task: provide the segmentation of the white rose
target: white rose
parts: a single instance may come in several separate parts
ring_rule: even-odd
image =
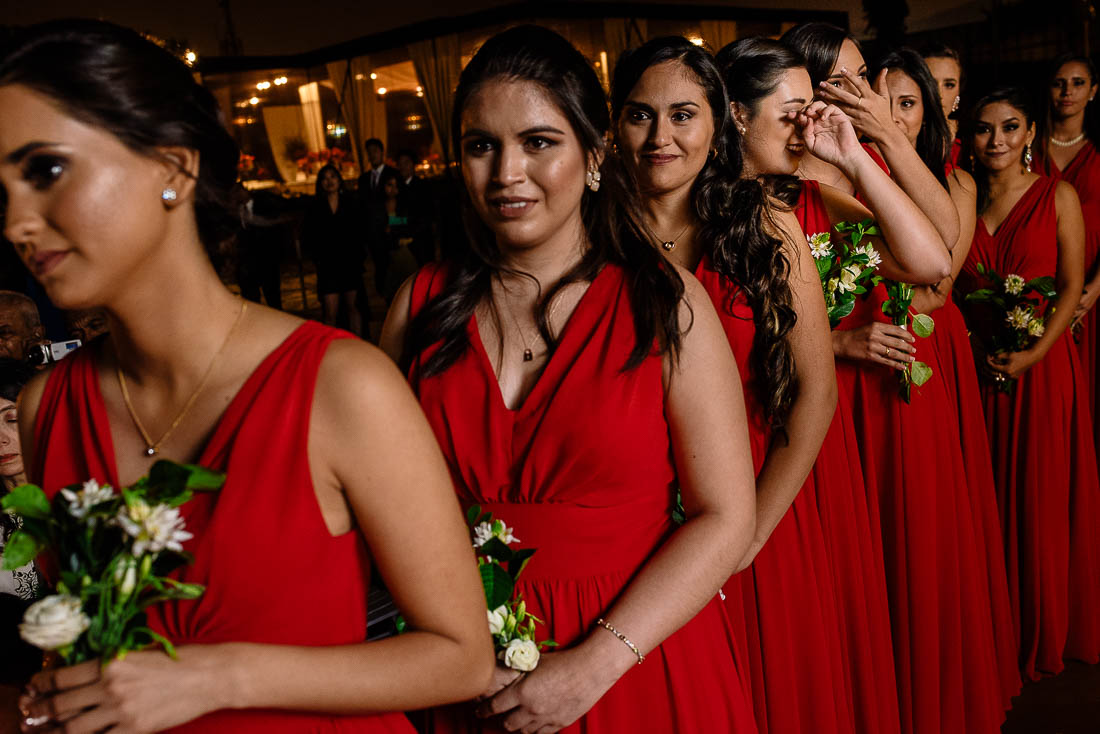
[[[80,598],[69,595],[51,595],[33,604],[26,610],[22,623],[19,626],[20,636],[28,643],[45,650],[55,650],[71,644],[90,626],[90,619],[82,611]]]
[[[862,269],[857,266],[848,266],[841,272],[837,288],[838,292],[849,292],[855,290],[857,277],[862,273]]]
[[[508,614],[508,610],[506,606],[502,605],[491,611],[487,611],[489,628],[491,634],[495,636],[500,634],[503,630]]]
[[[514,639],[498,654],[499,659],[503,661],[504,665],[508,668],[522,672],[529,672],[535,669],[539,661],[540,652],[536,643],[532,640]]]

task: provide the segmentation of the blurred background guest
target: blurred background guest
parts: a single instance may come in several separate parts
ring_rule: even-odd
[[[63,312],[69,339],[78,339],[84,344],[109,331],[109,323],[106,313],[101,309],[82,309]]]
[[[303,224],[301,239],[304,248],[314,259],[317,269],[317,291],[322,304],[322,316],[325,324],[335,325],[341,312],[345,318],[343,326],[356,335],[362,335],[362,320],[356,304],[356,294],[362,283],[363,269],[363,252],[359,212],[355,199],[344,191],[343,181],[337,168],[331,164],[323,167],[317,178],[315,199],[308,207]]]
[[[283,198],[277,195],[250,191],[239,183],[234,190],[234,199],[238,206],[241,228],[236,237],[238,265],[237,277],[243,297],[256,303],[265,302],[270,307],[282,310],[280,266],[283,254],[283,246],[286,235]]]
[[[35,347],[45,342],[44,332],[36,305],[28,296],[12,291],[0,291],[0,358],[8,358],[24,361]]]
[[[403,195],[399,174],[395,169],[387,169],[381,176],[381,194],[367,204],[368,240],[375,266],[375,285],[387,304],[392,300],[402,282],[417,270],[417,260],[410,248],[414,241],[414,233],[422,229],[422,221],[411,211],[407,200]]]
[[[409,217],[409,235],[412,239],[409,248],[415,258],[418,265],[423,265],[435,259],[435,245],[432,225],[435,218],[432,194],[429,183],[416,175],[416,153],[406,148],[397,153],[396,162],[401,190],[400,194]]]
[[[385,147],[383,142],[377,138],[370,138],[364,144],[365,155],[370,168],[362,173],[358,180],[358,192],[363,203],[370,198],[379,195],[381,190],[381,176],[387,169],[393,171],[392,167],[386,167],[384,153]]]

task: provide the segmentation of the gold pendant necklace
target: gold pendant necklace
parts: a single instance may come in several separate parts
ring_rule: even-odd
[[[670,240],[664,241],[661,243],[661,247],[667,252],[671,252],[675,249],[677,242],[692,224],[690,221],[675,237]]]
[[[523,348],[522,358],[524,362],[528,362],[533,361],[534,357],[533,350],[529,347],[523,331],[519,324],[518,318],[510,307],[510,304],[506,303],[506,309],[510,316],[523,344]],[[554,302],[551,303],[547,315],[548,324],[552,319],[557,300],[555,295]],[[497,279],[502,289],[507,293],[507,288],[498,274]],[[501,334],[502,345],[503,343],[503,334]]]
[[[146,444],[145,455],[151,457],[159,453],[161,446],[174,431],[191,409],[207,383],[219,358],[229,343],[231,337],[241,322],[247,309],[247,301],[242,299],[240,311],[222,343],[195,389],[168,428],[157,441],[153,441],[143,425],[130,399],[126,381],[120,364],[116,359],[116,372],[124,402],[132,420]]]

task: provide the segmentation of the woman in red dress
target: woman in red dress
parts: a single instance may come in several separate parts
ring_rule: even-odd
[[[838,601],[812,484],[806,481],[832,417],[836,396],[829,332],[820,283],[804,237],[791,211],[771,209],[763,186],[754,179],[734,179],[741,162],[739,135],[727,138],[729,106],[722,79],[709,53],[680,37],[657,38],[620,56],[610,90],[616,144],[641,190],[646,223],[669,260],[696,274],[718,311],[744,384],[754,468],[757,474],[757,514],[755,539],[739,568],[746,572],[723,585],[730,616],[746,629],[737,639],[744,641],[758,726],[762,732],[799,732],[811,724],[817,732],[847,733],[853,730],[845,661],[835,630],[839,628]],[[738,145],[727,162],[727,144]]]
[[[973,513],[978,522],[975,537],[984,559],[1005,709],[1021,685],[1017,662],[1018,648],[1008,594],[1003,546],[990,452],[977,376],[968,332],[961,312],[951,297],[951,288],[969,253],[976,220],[976,185],[968,172],[943,163],[950,136],[945,119],[938,114],[938,95],[936,82],[919,54],[907,48],[889,53],[880,63],[887,70],[886,81],[894,120],[932,171],[945,170],[944,180],[958,211],[962,231],[952,251],[952,275],[933,286],[921,286],[914,289],[913,307],[918,313],[934,314],[935,330],[922,346],[933,351],[941,371],[936,379],[941,379],[957,411],[961,444]]]
[[[203,248],[221,241],[224,206],[236,175],[238,149],[222,125],[215,101],[181,61],[132,31],[95,21],[70,21],[28,28],[0,61],[0,177],[6,196],[5,233],[56,305],[68,309],[102,307],[110,318],[110,335],[30,383],[22,396],[21,429],[30,478],[50,493],[90,478],[118,487],[134,483],[162,456],[228,473],[222,491],[197,497],[183,506],[194,561],[179,577],[207,588],[200,599],[161,604],[149,609],[149,625],[175,643],[178,661],[159,651],[134,652],[103,667],[95,661],[38,674],[20,703],[27,720],[72,731],[301,732],[412,732],[401,710],[460,699],[485,686],[492,663],[482,596],[467,535],[436,443],[410,391],[381,351],[333,330],[240,300],[222,285]],[[415,630],[400,638],[366,644],[366,590],[372,558]],[[417,519],[417,538],[410,544],[408,517]]]
[[[1055,62],[1049,90],[1050,97],[1049,114],[1039,120],[1041,128],[1038,143],[1039,171],[1046,175],[1059,176],[1073,186],[1079,198],[1085,223],[1085,287],[1075,311],[1072,327],[1086,381],[1086,399],[1093,418],[1097,453],[1100,457],[1100,431],[1095,430],[1100,414],[1100,391],[1098,387],[1100,367],[1100,337],[1095,305],[1100,295],[1100,151],[1097,147],[1100,136],[1098,114],[1093,103],[1097,94],[1099,81],[1094,63],[1088,57],[1067,55]]]
[[[732,355],[708,296],[690,274],[667,264],[648,240],[638,206],[615,157],[606,155],[605,137],[610,124],[602,86],[586,59],[564,39],[544,27],[513,28],[487,41],[463,72],[456,94],[453,135],[472,211],[470,252],[446,268],[428,266],[402,287],[386,321],[383,342],[388,352],[411,362],[410,377],[442,446],[463,504],[479,504],[512,526],[522,545],[538,549],[517,585],[530,611],[547,622],[543,634],[562,644],[525,675],[502,667],[480,704],[433,711],[436,732],[518,731],[623,732],[755,731],[719,592],[749,547],[754,527],[753,474],[743,400]],[[675,529],[670,516],[678,485],[687,520]]]
[[[882,286],[861,301],[834,333],[838,378],[850,391],[867,490],[876,497],[886,566],[902,732],[997,732],[1007,704],[997,652],[988,579],[987,553],[981,545],[981,521],[972,508],[955,407],[944,382],[936,350],[916,343],[906,329],[886,324],[880,307],[888,295]],[[822,98],[834,101],[859,131],[874,140],[895,182],[936,226],[943,243],[953,247],[959,234],[958,214],[949,194],[892,119],[889,99],[866,83],[864,62],[855,42],[841,30],[824,24],[810,24],[790,30],[783,38],[807,54],[811,76]],[[901,398],[897,373],[882,364],[899,369],[915,355],[933,370],[933,378],[913,391],[911,404]],[[858,180],[842,184],[857,192],[880,221],[891,214]],[[830,173],[813,160],[801,169],[808,177],[818,170]],[[936,277],[915,283],[937,282],[950,273],[949,267]],[[879,75],[875,86],[884,93],[885,71]],[[883,334],[894,340],[882,346]]]
[[[859,146],[849,121],[834,108],[817,114],[825,106],[818,103],[803,112],[813,93],[803,57],[781,44],[764,39],[746,39],[727,46],[718,57],[733,103],[735,125],[744,130],[741,145],[747,175],[782,177],[775,193],[793,207],[805,233],[834,235],[833,222],[868,219],[871,213],[851,196],[830,187],[791,177],[809,147],[861,182],[884,209],[894,214],[881,222],[885,237],[873,237],[874,246],[882,255],[886,272],[912,279],[936,279],[948,263],[947,252],[930,222]],[[841,607],[840,639],[845,659],[856,732],[896,732],[900,729],[881,540],[875,497],[866,495],[852,418],[852,402],[845,386],[841,383],[839,405],[811,474]]]
[[[1025,677],[1062,671],[1064,656],[1096,663],[1100,651],[1100,494],[1089,411],[1079,397],[1085,388],[1079,358],[1067,331],[1079,302],[1083,281],[1084,227],[1078,198],[1070,184],[1027,171],[1035,129],[1021,92],[1006,89],[987,96],[976,106],[970,145],[974,155],[980,215],[972,248],[956,287],[962,295],[989,285],[976,271],[979,263],[1003,275],[1016,274],[1027,280],[1041,276],[1054,276],[1058,295],[1048,307],[1045,331],[1027,350],[987,356],[976,348],[979,367],[989,378],[982,386],[1005,542],[1010,594],[1020,638],[1020,663]],[[974,304],[965,310],[977,347],[989,326],[989,312]],[[994,379],[1017,379],[1013,392],[999,391]]]

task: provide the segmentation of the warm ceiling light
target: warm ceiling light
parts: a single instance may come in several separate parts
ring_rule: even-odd
[[[197,60],[197,55],[194,51],[188,50],[185,54],[185,60],[189,65],[193,65]]]
[[[387,93],[387,89],[385,87],[382,87],[378,88],[377,93],[380,95],[384,95]]]
[[[268,90],[271,86],[271,82],[267,81],[263,81],[256,84],[257,90]]]
[[[416,88],[416,92],[419,93],[423,92],[423,87],[418,85]]]
[[[361,73],[356,73],[355,78],[357,81],[361,81],[365,79],[365,75]]]
[[[260,101],[258,97],[252,96],[249,100],[249,104],[253,105],[257,105]]]
[[[370,75],[370,79],[375,80],[378,78],[377,74],[372,72]]]
[[[278,86],[287,84],[288,80],[286,76],[281,76],[274,79],[274,84]]]
[[[692,37],[688,39],[693,45],[700,46],[704,45],[704,39],[700,37]]]

